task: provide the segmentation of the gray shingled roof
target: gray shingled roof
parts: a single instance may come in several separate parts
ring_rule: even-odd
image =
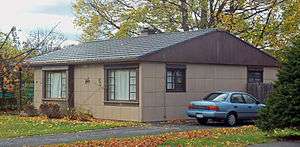
[[[50,53],[35,57],[28,61],[32,64],[49,64],[70,63],[93,62],[118,61],[124,61],[132,60],[150,53],[155,52],[167,47],[205,34],[217,30],[215,29],[206,29],[204,30],[187,32],[183,32],[165,33],[149,35],[117,40],[117,39],[88,42],[77,45],[68,46],[61,50],[55,51]]]

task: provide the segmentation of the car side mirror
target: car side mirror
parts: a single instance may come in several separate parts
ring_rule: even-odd
[[[256,101],[257,106],[259,104],[261,103],[258,101]]]

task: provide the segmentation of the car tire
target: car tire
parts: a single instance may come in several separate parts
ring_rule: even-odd
[[[236,126],[237,122],[237,118],[235,114],[231,113],[229,113],[226,118],[225,122],[227,125],[231,127]]]
[[[206,125],[208,121],[208,119],[206,118],[197,118],[198,123],[204,125]]]

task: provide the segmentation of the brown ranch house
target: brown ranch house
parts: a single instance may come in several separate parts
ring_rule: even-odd
[[[121,120],[146,121],[157,121],[187,118],[185,112],[188,103],[193,100],[198,100],[211,92],[218,90],[233,90],[246,91],[246,87],[247,83],[258,82],[268,83],[275,80],[278,66],[278,62],[275,58],[256,48],[250,44],[227,32],[214,29],[207,29],[198,31],[152,34],[144,34],[138,37],[117,40],[115,39],[99,41],[93,41],[67,47],[61,50],[56,51],[30,59],[29,62],[34,69],[34,104],[37,108],[42,102],[56,102],[67,108],[80,108],[88,110],[97,118]]]

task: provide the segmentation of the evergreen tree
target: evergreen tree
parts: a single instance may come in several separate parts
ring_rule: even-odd
[[[300,125],[300,38],[291,44],[292,45],[285,50],[284,56],[285,56],[278,74],[278,81],[276,81],[274,87],[274,91],[271,95],[266,102],[266,107],[261,110],[258,117],[257,126],[263,130],[268,131],[272,130],[276,128],[293,128],[295,127],[299,129]]]

